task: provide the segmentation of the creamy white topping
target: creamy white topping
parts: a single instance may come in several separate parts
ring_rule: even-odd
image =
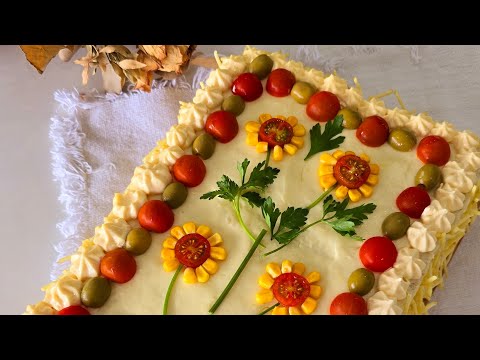
[[[23,315],[56,315],[57,311],[53,308],[47,303],[43,301],[40,301],[39,303],[32,305],[28,305],[25,312],[24,311]]]
[[[312,68],[307,71],[306,70],[305,76],[308,78],[305,80],[314,86],[318,89],[321,89],[323,85],[325,77],[323,72],[319,70]]]
[[[161,163],[154,165],[142,165],[135,168],[134,175],[131,180],[131,182],[128,189],[142,191],[148,195],[153,194],[161,194],[164,190],[167,185],[171,183],[173,179],[169,169],[167,166]]]
[[[416,249],[423,253],[425,252],[429,252],[435,249],[437,240],[434,234],[430,231],[419,221],[414,221],[407,231],[407,237],[411,246]]]
[[[427,135],[434,126],[434,122],[432,118],[428,114],[424,113],[421,113],[416,115],[412,115],[406,125],[406,127],[414,133],[417,137],[422,138]]]
[[[222,104],[224,99],[223,95],[223,91],[219,88],[213,87],[205,87],[203,86],[196,91],[196,94],[192,101],[196,104],[202,104],[206,105],[208,109],[212,109],[217,107]],[[201,87],[203,84],[201,82]],[[168,142],[168,135],[167,140]]]
[[[177,160],[184,155],[184,152],[180,147],[176,146],[171,146],[162,150],[158,155],[158,161],[159,163],[164,165],[171,169]]]
[[[189,148],[193,142],[196,136],[195,131],[192,126],[182,124],[178,124],[171,127],[166,134],[166,144],[169,146],[178,146],[183,149]]]
[[[207,86],[211,87],[215,87],[220,89],[224,91],[230,88],[232,84],[233,80],[232,74],[228,71],[224,69],[217,69],[213,71],[212,71],[206,81]]]
[[[425,208],[421,216],[421,219],[423,223],[429,230],[437,232],[446,233],[450,231],[452,227],[452,224],[455,219],[455,215],[443,207],[438,200],[434,199],[429,206]]]
[[[458,133],[453,137],[452,143],[454,148],[457,153],[461,153],[479,150],[480,140],[479,142],[478,137],[469,131],[463,131]]]
[[[45,292],[45,296],[44,301],[49,304],[58,311],[70,306],[80,304],[80,295],[82,287],[82,281],[78,280],[74,275],[67,272],[58,279],[48,285]]]
[[[462,167],[455,161],[450,161],[443,167],[442,172],[445,185],[446,184],[453,188],[457,189],[463,193],[467,193],[473,188],[475,176],[475,173],[467,170]]]
[[[292,72],[295,76],[297,81],[304,81],[308,82],[310,80],[309,76],[308,76],[305,68],[301,62],[290,60],[285,65],[285,69],[286,69]]]
[[[271,56],[270,57],[274,62],[273,70],[274,69],[281,68],[285,68],[287,61],[288,60],[287,55],[282,52],[278,51],[280,52],[275,52],[267,55]]]
[[[124,193],[115,193],[113,200],[113,204],[112,213],[116,217],[124,219],[127,221],[132,220],[137,218],[138,211],[143,204],[147,201],[147,197],[144,191],[140,190],[127,189]]]
[[[107,252],[121,247],[125,244],[126,237],[131,229],[131,227],[124,219],[120,218],[105,218],[106,222],[100,226],[95,227],[95,233],[93,241]]]
[[[243,73],[246,68],[247,64],[243,55],[232,55],[228,57],[222,57],[221,59],[221,63],[219,66],[220,69],[222,69],[226,70],[232,74],[232,75],[236,76],[242,73]]]
[[[442,206],[448,210],[454,212],[462,209],[465,199],[465,195],[455,188],[453,188],[449,185],[443,184],[436,190],[435,196]]]
[[[98,276],[100,267],[100,259],[104,256],[104,252],[100,246],[96,245],[90,240],[86,240],[70,258],[71,264],[70,268],[70,272],[74,274],[79,280],[83,281],[89,278]]]
[[[352,87],[345,90],[344,96],[342,100],[344,105],[349,108],[355,111],[358,111],[359,109],[358,105],[363,103],[364,99],[363,98],[362,91],[360,88],[356,87]]]
[[[396,269],[397,274],[407,280],[413,280],[420,279],[422,275],[422,271],[424,270],[426,266],[425,262],[420,259],[418,250],[408,247],[403,247],[398,253],[397,259],[393,267]]]
[[[367,117],[371,116],[376,115],[383,117],[387,114],[387,110],[385,106],[385,104],[382,100],[375,98],[370,99],[372,100],[367,101],[363,101],[358,107],[360,113],[363,117]]]
[[[439,136],[443,137],[446,141],[450,143],[453,139],[457,132],[452,124],[448,122],[444,121],[445,122],[439,123],[437,122],[431,130],[430,133],[433,135]]]
[[[179,110],[178,116],[178,120],[179,124],[190,126],[197,131],[203,129],[206,121],[208,108],[205,104],[186,103],[180,102],[181,106]]]
[[[407,123],[409,122],[410,118],[411,115],[409,111],[396,107],[393,109],[388,109],[385,118],[391,129],[396,128],[406,128]]]
[[[345,92],[347,88],[347,83],[344,79],[337,76],[333,74],[332,74],[327,77],[324,80],[322,88],[323,91],[328,91],[335,94],[339,99],[340,100],[345,101]]]
[[[405,281],[402,276],[398,274],[396,268],[391,268],[379,275],[378,286],[379,290],[384,292],[388,296],[392,298],[396,298],[397,300],[401,300],[405,298],[409,284],[409,282]]]
[[[368,315],[399,315],[402,313],[402,309],[397,304],[397,300],[388,297],[383,291],[379,291],[369,298],[367,302],[368,308]]]
[[[467,170],[474,171],[478,170],[480,167],[480,152],[474,151],[470,151],[472,152],[468,152],[457,154],[456,159],[461,165],[463,167],[467,169]]]
[[[249,45],[247,45],[244,50],[243,55],[247,62],[251,62],[252,61],[257,57],[262,54],[272,55],[266,51],[255,48]]]

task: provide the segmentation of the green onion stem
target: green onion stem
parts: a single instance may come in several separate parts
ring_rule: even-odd
[[[338,185],[339,184],[336,184],[332,186],[320,195],[320,197],[316,199],[313,203],[308,206],[307,209],[310,210],[324,200],[324,198],[328,196]]]
[[[257,315],[264,315],[271,311],[272,310],[276,307],[280,305],[280,304],[278,301],[277,303],[266,309]]]
[[[167,315],[168,310],[169,298],[170,298],[173,287],[180,272],[183,268],[183,265],[180,264],[177,269],[172,278],[168,287],[164,302],[163,311],[163,315]]]

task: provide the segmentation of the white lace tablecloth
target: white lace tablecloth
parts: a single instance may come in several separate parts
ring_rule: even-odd
[[[128,184],[134,169],[159,139],[163,138],[169,127],[177,122],[178,100],[190,101],[194,94],[194,89],[209,72],[202,69],[195,73],[196,68],[192,67],[185,77],[172,82],[157,82],[151,93],[127,92],[119,96],[111,95],[106,96],[93,92],[81,95],[75,90],[64,90],[54,93],[59,106],[52,120],[51,127],[53,176],[60,186],[60,200],[65,210],[65,219],[57,225],[61,233],[56,248],[60,258],[73,252],[82,240],[92,236],[96,225],[100,224],[111,209],[113,194],[124,190]],[[399,91],[409,110],[426,111],[437,121],[449,120],[459,129],[471,129],[480,135],[480,46],[268,46],[268,50],[286,49],[292,58],[327,71],[337,70],[339,75],[349,80],[357,76],[366,96],[374,95],[392,88]],[[434,299],[440,303],[430,312],[434,314],[480,314],[480,225],[477,221],[463,240],[450,265],[444,290],[436,291]],[[244,46],[218,46],[219,52],[227,55],[231,52],[240,53]],[[60,273],[62,265],[53,264],[52,279]],[[392,108],[396,103],[394,98],[385,101]],[[210,53],[211,48],[199,46],[199,50]]]

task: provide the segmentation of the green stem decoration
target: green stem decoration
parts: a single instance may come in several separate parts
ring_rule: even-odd
[[[280,305],[280,304],[278,301],[277,303],[266,309],[257,315],[264,315],[271,311],[272,310],[276,307]]]
[[[164,302],[163,311],[163,315],[167,315],[168,310],[169,298],[170,298],[173,287],[180,272],[183,268],[183,265],[180,264],[174,274],[172,278],[168,287]]]
[[[308,206],[307,209],[310,210],[324,200],[338,185],[339,184],[336,184],[332,186],[320,195],[320,197],[316,199],[313,203]]]

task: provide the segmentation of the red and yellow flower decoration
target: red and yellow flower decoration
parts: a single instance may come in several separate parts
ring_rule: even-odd
[[[275,301],[280,304],[273,308],[271,315],[295,315],[310,314],[314,312],[317,306],[317,299],[322,295],[322,288],[316,284],[321,278],[320,273],[314,271],[303,277],[305,266],[303,263],[293,263],[289,260],[284,260],[281,265],[274,263],[269,263],[266,267],[266,272],[258,278],[258,284],[262,288],[256,295],[256,302],[259,304],[265,304]]]
[[[184,265],[183,280],[185,283],[192,284],[197,282],[204,283],[208,281],[211,275],[214,275],[218,269],[218,261],[226,260],[227,254],[222,245],[223,243],[222,237],[217,233],[213,234],[210,228],[204,225],[196,226],[192,221],[180,226],[173,227],[170,232],[171,236],[164,240],[161,256],[164,261],[163,266],[164,270],[168,272],[176,270],[180,265]]]
[[[371,196],[373,192],[373,187],[378,183],[380,169],[377,164],[371,164],[368,155],[364,154],[357,156],[354,152],[338,150],[332,154],[326,153],[322,153],[320,157],[320,165],[318,169],[319,182],[321,187],[325,190],[338,183],[339,185],[335,191],[335,195],[339,200],[349,197],[352,202],[357,202],[363,197],[367,198]]]
[[[247,133],[246,143],[251,146],[255,146],[257,152],[262,153],[267,152],[269,148],[273,149],[272,156],[273,160],[277,161],[281,161],[285,152],[293,156],[298,150],[304,146],[304,137],[306,133],[305,127],[298,123],[298,119],[294,116],[286,117],[282,115],[277,115],[273,117],[269,114],[261,114],[257,121],[250,121],[244,126]]]

